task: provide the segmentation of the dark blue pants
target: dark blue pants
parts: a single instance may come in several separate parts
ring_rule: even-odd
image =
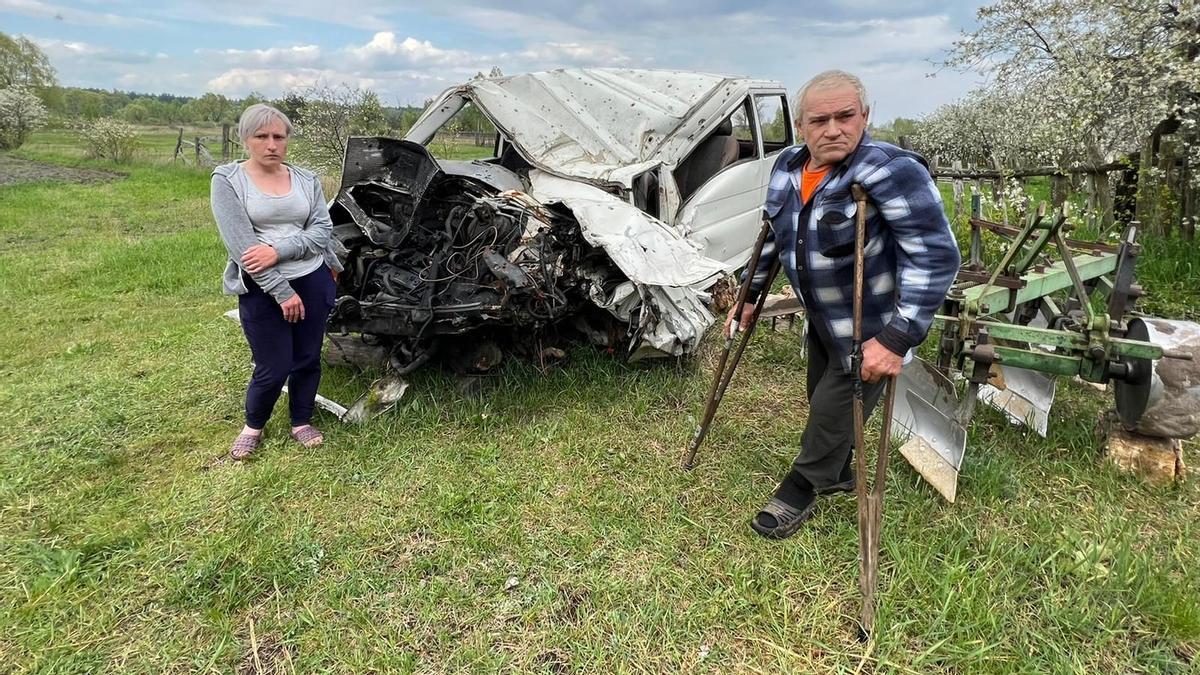
[[[280,305],[247,275],[242,276],[249,292],[239,295],[239,313],[242,327],[251,349],[255,366],[247,391],[245,405],[247,426],[261,430],[266,424],[285,383],[289,385],[289,410],[292,427],[310,423],[320,378],[320,358],[326,322],[334,303],[335,285],[328,267],[323,264],[317,270],[289,282],[304,304],[304,319],[293,324],[285,320]]]

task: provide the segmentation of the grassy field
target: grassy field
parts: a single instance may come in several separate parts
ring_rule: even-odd
[[[320,450],[303,450],[286,439],[286,420],[273,420],[258,461],[239,466],[223,459],[240,421],[250,355],[238,328],[219,315],[236,304],[218,287],[224,254],[209,215],[206,173],[146,161],[121,167],[86,162],[61,135],[45,133],[17,153],[19,157],[122,172],[123,179],[92,184],[45,183],[0,187],[0,308],[9,324],[0,339],[0,598],[0,672],[535,672],[948,672],[1195,672],[1200,666],[1200,493],[1194,482],[1159,489],[1117,473],[1098,459],[1092,427],[1109,399],[1090,388],[1063,381],[1047,440],[1012,427],[988,408],[975,415],[957,505],[946,505],[900,460],[890,471],[876,640],[859,645],[853,628],[858,606],[855,504],[849,496],[828,499],[811,525],[786,543],[761,540],[746,525],[792,459],[806,408],[795,333],[765,333],[752,347],[694,472],[678,469],[679,456],[695,425],[714,358],[715,341],[695,360],[629,365],[582,346],[571,351],[568,366],[548,373],[510,362],[476,395],[462,395],[451,376],[432,370],[418,372],[400,409],[365,426],[347,427],[321,416],[329,441]],[[1141,282],[1193,319],[1200,304],[1194,248],[1162,241]],[[321,391],[341,401],[355,397],[376,373],[327,368]]]

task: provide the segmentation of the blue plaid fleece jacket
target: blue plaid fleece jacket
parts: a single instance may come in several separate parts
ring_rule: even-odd
[[[801,206],[798,188],[800,174],[810,152],[802,145],[785,149],[772,169],[764,211],[773,224],[751,284],[751,297],[757,297],[776,258],[806,308],[808,319],[824,344],[840,356],[845,373],[851,369],[854,257],[856,206],[849,186],[860,182],[869,195],[867,208],[862,341],[874,338],[891,351],[902,356],[923,341],[960,265],[960,252],[942,207],[941,197],[921,156],[865,135],[856,151],[830,170],[807,204]]]

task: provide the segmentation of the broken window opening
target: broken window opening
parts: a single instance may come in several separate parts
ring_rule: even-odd
[[[426,144],[432,156],[438,159],[464,160],[481,159],[497,159],[501,157],[499,144],[496,140],[499,133],[495,126],[472,101],[467,100],[460,109],[441,126]]]
[[[632,192],[634,205],[652,217],[658,218],[660,211],[660,201],[658,171],[656,169],[642,174],[634,179]]]
[[[713,130],[676,168],[674,176],[679,189],[681,201],[685,201],[702,185],[724,169],[741,161],[758,158],[758,149],[750,109],[750,102],[748,97],[731,115],[718,124]]]
[[[755,95],[754,100],[760,128],[762,130],[764,154],[769,156],[793,144],[792,126],[785,97],[781,95]]]

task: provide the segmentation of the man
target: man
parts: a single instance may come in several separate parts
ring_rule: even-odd
[[[793,535],[812,514],[818,495],[854,491],[854,476],[850,468],[853,436],[851,358],[856,206],[849,186],[859,182],[868,192],[864,272],[861,376],[864,382],[865,415],[869,416],[882,392],[885,379],[900,372],[905,356],[924,339],[958,269],[961,258],[937,189],[921,156],[871,138],[866,133],[869,113],[865,88],[859,78],[841,71],[826,71],[814,77],[798,93],[794,114],[804,144],[786,149],[774,164],[764,210],[773,225],[752,280],[750,298],[757,297],[775,258],[805,306],[809,324],[807,384],[810,412],[801,440],[801,451],[770,501],[751,521],[752,529],[766,537],[780,539]],[[752,301],[744,311],[742,327],[753,312]],[[733,309],[725,326],[728,334],[733,320]]]

